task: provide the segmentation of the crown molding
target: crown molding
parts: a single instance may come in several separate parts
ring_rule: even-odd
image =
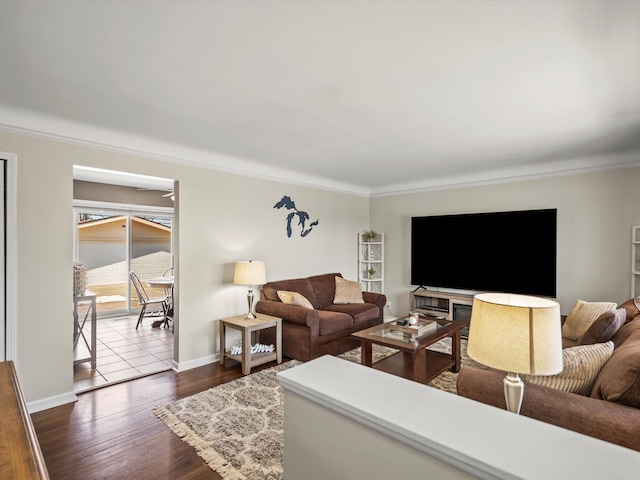
[[[12,123],[0,122],[0,131],[110,151],[117,153],[152,159],[174,164],[330,191],[343,194],[365,197],[382,197],[488,185],[598,172],[609,170],[640,167],[640,151],[636,151],[562,160],[495,170],[488,170],[371,188],[346,182],[342,182],[274,167],[270,167],[244,159],[139,136],[128,133],[87,125],[0,104],[0,118],[12,118]]]
[[[536,165],[529,165],[497,170],[489,170],[482,172],[476,172],[467,174],[393,185],[371,189],[370,198],[421,193],[452,189],[466,188],[558,177],[564,176],[586,174],[614,170],[640,167],[640,151],[634,151],[596,156],[562,160]]]
[[[109,151],[116,153],[141,157],[179,165],[268,180],[359,196],[368,197],[370,192],[368,187],[305,174],[285,169],[266,166],[249,160],[135,135],[129,133],[91,126],[18,108],[0,104],[0,119],[11,119],[11,124],[5,120],[0,121],[0,131],[16,134]]]

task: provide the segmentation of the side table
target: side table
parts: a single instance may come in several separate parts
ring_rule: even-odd
[[[220,320],[220,362],[223,366],[227,358],[235,360],[241,363],[243,376],[249,374],[252,367],[276,360],[279,365],[282,361],[282,329],[281,325],[282,319],[264,314],[256,313],[256,319],[246,319],[242,315],[225,318]],[[264,329],[276,327],[276,340],[275,351],[271,352],[259,353],[250,354],[252,336],[253,332],[258,332]],[[225,343],[226,329],[228,328],[239,330],[242,334],[242,351],[241,355],[232,355],[226,348]]]
[[[74,323],[73,343],[74,355],[74,365],[80,363],[89,361],[92,369],[96,370],[97,340],[97,294],[87,291],[83,295],[73,295],[74,307],[73,313]],[[81,336],[84,342],[84,347],[89,352],[89,357],[82,357],[80,350],[83,346],[78,344]],[[90,342],[85,335],[85,328],[90,315]],[[79,309],[80,305],[87,305],[88,307],[81,321]]]

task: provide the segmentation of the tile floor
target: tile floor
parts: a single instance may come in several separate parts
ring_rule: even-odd
[[[96,370],[92,370],[89,362],[80,363],[74,366],[74,391],[78,393],[134,378],[170,369],[174,355],[173,344],[174,336],[169,328],[152,328],[153,317],[146,317],[140,327],[136,331],[137,315],[132,316],[116,317],[97,320],[97,349]],[[87,332],[87,339],[91,333]]]

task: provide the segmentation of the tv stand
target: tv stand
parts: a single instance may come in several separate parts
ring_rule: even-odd
[[[425,289],[425,287],[419,287],[410,293],[410,310],[418,312],[424,315],[451,320],[461,321],[470,324],[471,307],[473,302],[473,295],[431,291]]]

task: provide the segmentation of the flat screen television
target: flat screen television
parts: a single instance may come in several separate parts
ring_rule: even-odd
[[[412,217],[411,226],[411,284],[427,288],[433,287],[480,292],[485,291],[524,294],[552,297],[556,297],[556,253],[557,209],[534,210],[451,215]]]

